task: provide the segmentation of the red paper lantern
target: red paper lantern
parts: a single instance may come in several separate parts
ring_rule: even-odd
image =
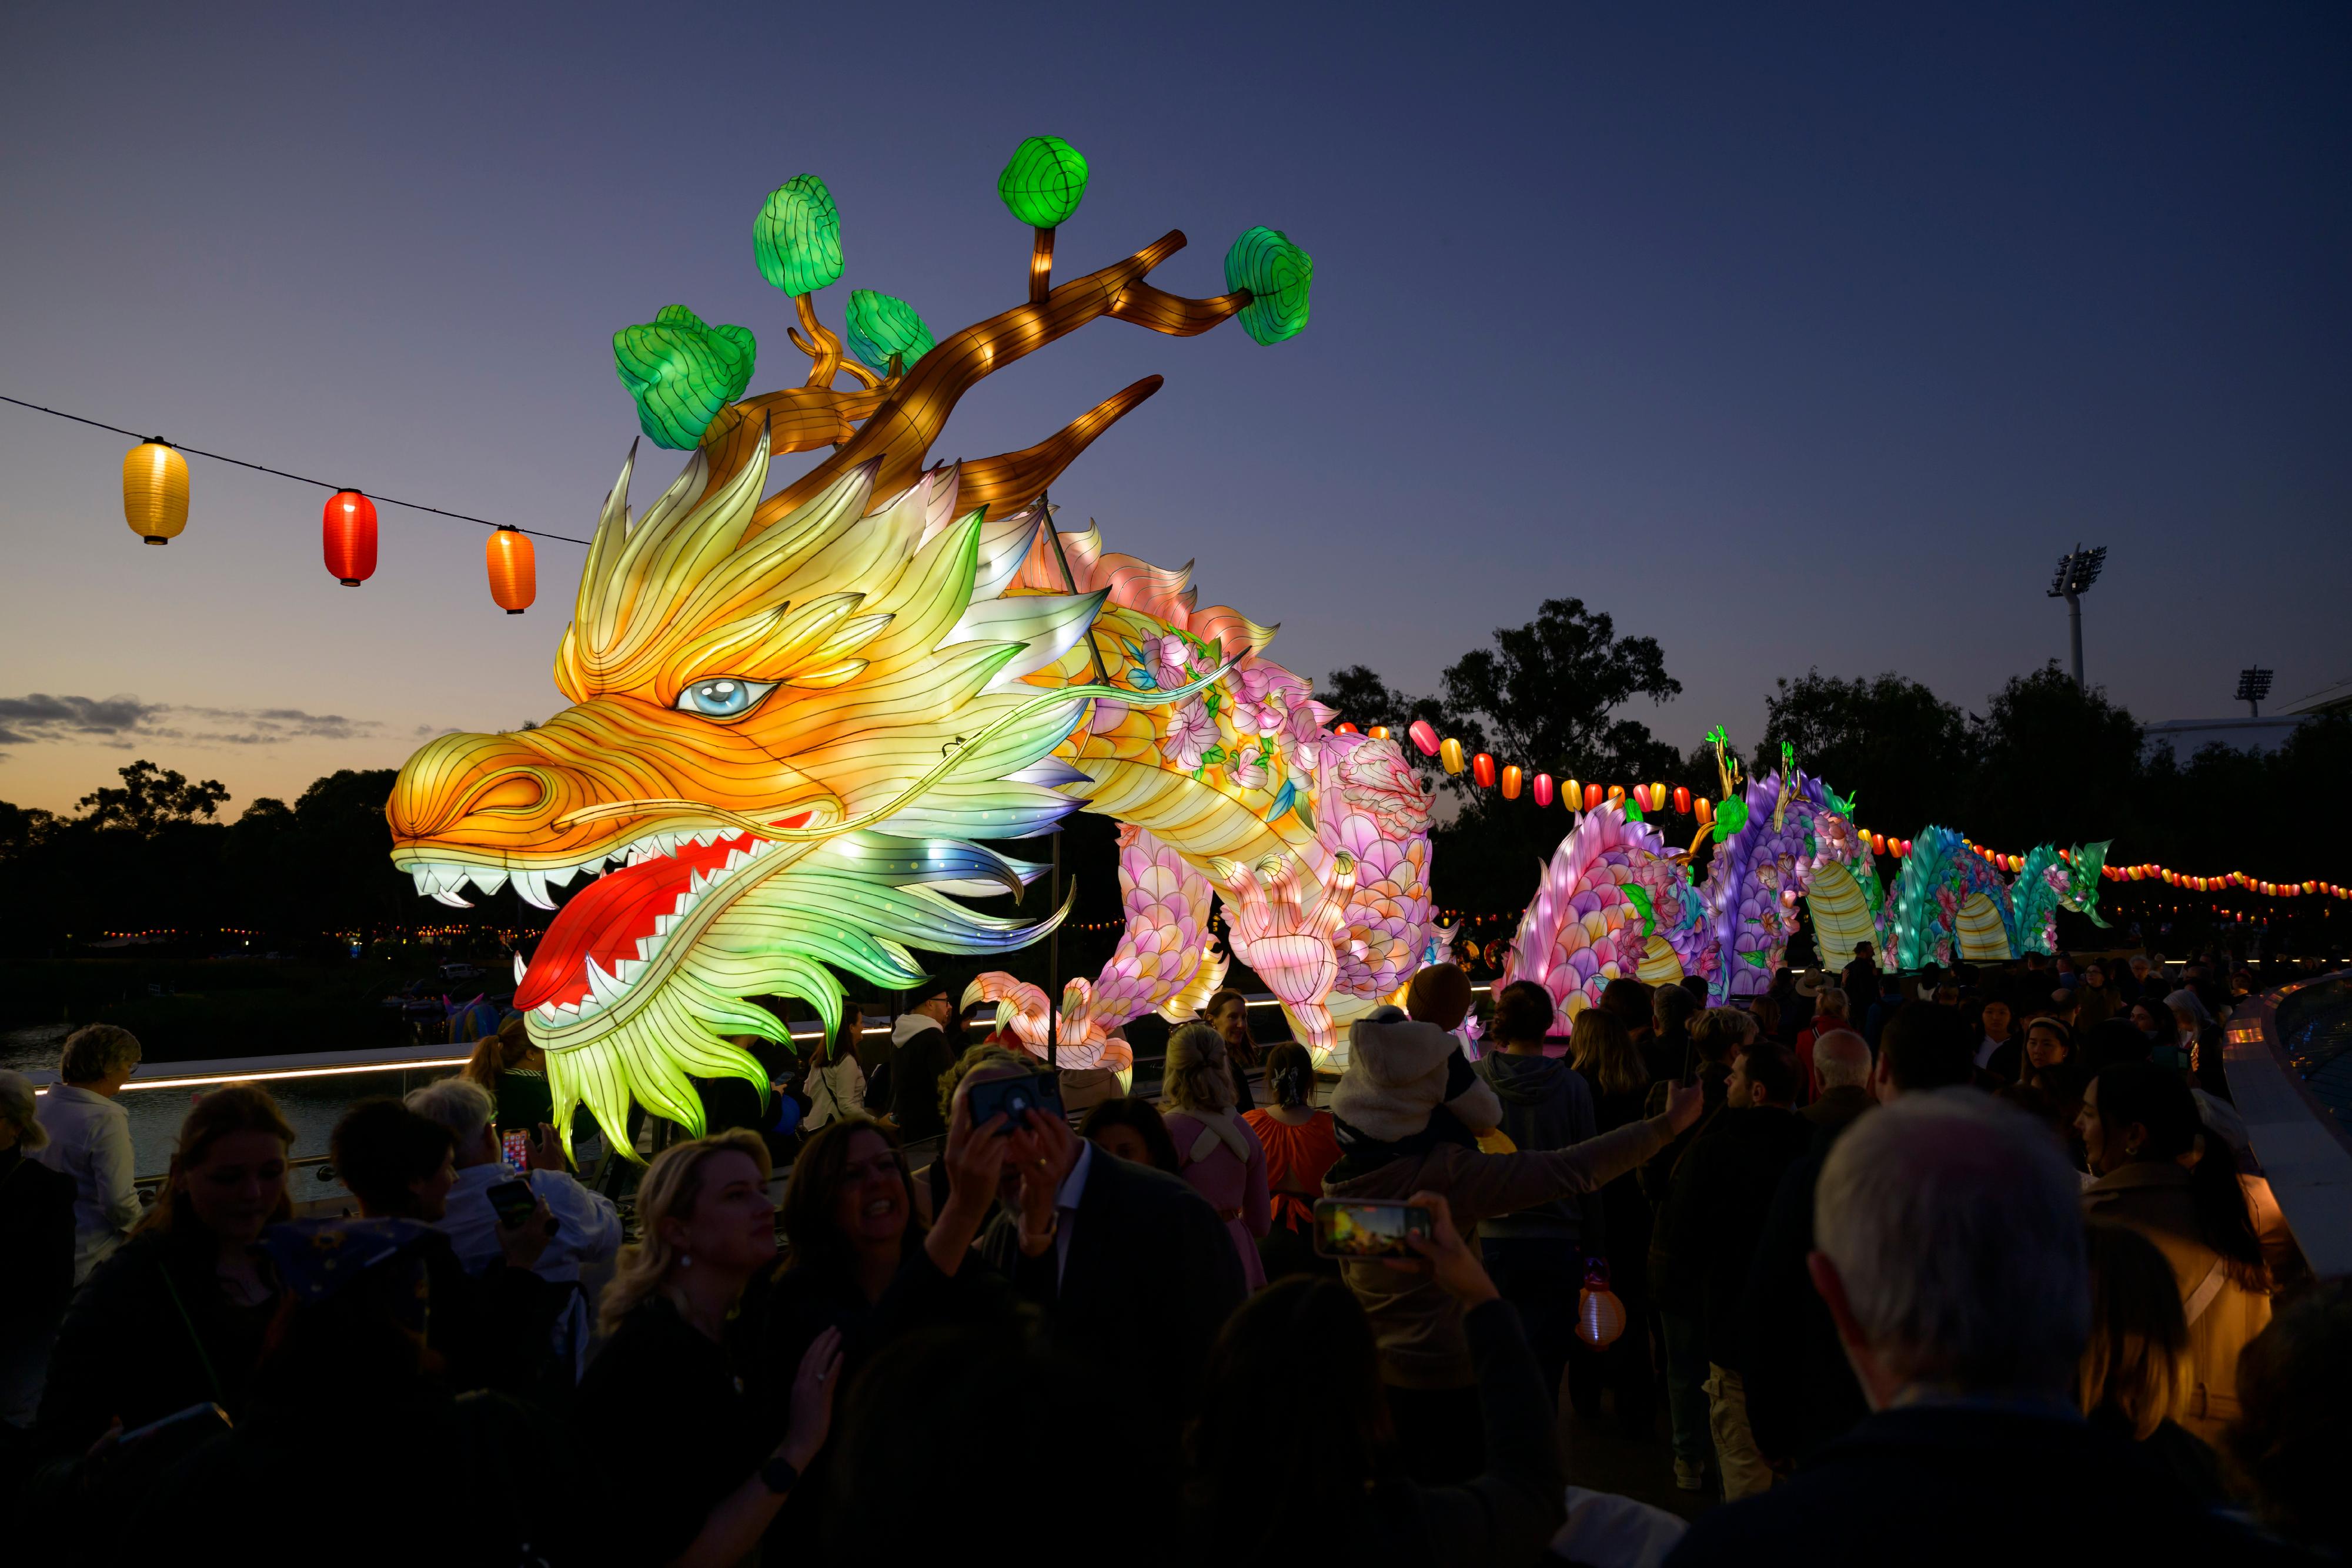
[[[378,552],[378,520],[375,507],[362,493],[346,488],[337,492],[326,502],[322,522],[322,544],[326,570],[344,586],[358,587],[376,570]]]
[[[502,527],[491,531],[486,545],[486,563],[491,597],[508,614],[520,614],[535,601],[536,591],[534,550],[529,537],[511,528]]]
[[[1507,800],[1516,800],[1521,792],[1524,776],[1522,768],[1517,764],[1505,766],[1501,772],[1501,791]]]
[[[1599,808],[1606,797],[1606,792],[1601,785],[1595,783],[1586,785],[1583,791],[1584,809],[1589,811]]]
[[[1675,789],[1673,798],[1675,810],[1679,814],[1689,814],[1692,809],[1693,800],[1691,791],[1685,787],[1679,786]]]
[[[1391,731],[1388,726],[1371,726],[1368,732],[1370,737],[1375,740],[1385,740],[1391,738]]]
[[[1874,831],[1869,836],[1871,850],[1875,854],[1883,854],[1886,852],[1887,841],[1882,832]]]
[[[1555,802],[1555,785],[1551,776],[1547,773],[1539,772],[1533,779],[1533,797],[1538,807],[1548,809]]]
[[[1436,757],[1440,748],[1440,740],[1433,727],[1426,720],[1415,719],[1408,728],[1408,736],[1414,745],[1425,757]]]
[[[1491,754],[1481,752],[1475,755],[1472,760],[1472,773],[1475,783],[1481,788],[1493,788],[1496,781],[1496,765]]]
[[[1343,734],[1358,734],[1361,733],[1357,727],[1350,723],[1342,722],[1336,727],[1336,732]]]

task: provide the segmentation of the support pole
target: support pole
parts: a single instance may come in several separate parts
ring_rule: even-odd
[[[2065,597],[2069,608],[2072,667],[2073,675],[2079,691],[2085,690],[2082,640],[2081,599],[2079,593],[2068,592]]]
[[[1059,980],[1059,943],[1060,928],[1058,924],[1048,938],[1048,972],[1046,991],[1048,1007],[1048,1032],[1046,1045],[1046,1061],[1049,1071],[1057,1071]],[[1059,910],[1063,896],[1062,873],[1062,830],[1057,825],[1052,835],[1051,908]]]

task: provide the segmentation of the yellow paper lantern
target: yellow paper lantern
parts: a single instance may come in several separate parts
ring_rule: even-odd
[[[190,498],[188,469],[184,457],[169,444],[150,440],[126,453],[122,477],[124,513],[129,527],[150,545],[163,546],[182,532],[185,525]]]
[[[1459,775],[1464,769],[1466,762],[1460,740],[1448,737],[1441,743],[1440,753],[1441,765],[1448,775]]]

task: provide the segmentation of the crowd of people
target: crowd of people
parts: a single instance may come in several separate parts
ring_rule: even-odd
[[[154,1202],[142,1203],[122,1105],[139,1042],[102,1024],[72,1034],[49,1091],[0,1072],[0,1486],[25,1562],[139,1560],[211,1547],[451,1563],[898,1563],[1000,1552],[1029,1561],[1595,1564],[2037,1561],[2095,1551],[2201,1563],[2331,1560],[2352,1548],[2334,1476],[2352,1451],[2335,1414],[2352,1395],[2352,1287],[2311,1279],[2254,1164],[2221,1071],[2221,1028],[2252,977],[2194,962],[2171,981],[2148,958],[1895,976],[1864,952],[1840,974],[1782,972],[1749,1006],[1709,1006],[1705,986],[1618,979],[1568,1018],[1540,985],[1503,984],[1483,1008],[1462,969],[1438,964],[1349,1028],[1345,1068],[1326,1089],[1304,1047],[1255,1041],[1246,998],[1226,991],[1170,1033],[1155,1096],[1099,1068],[1011,1102],[1041,1065],[1006,1033],[965,1040],[950,985],[923,992],[885,1034],[850,1019],[811,1051],[791,1086],[798,1124],[760,1112],[660,1143],[625,1208],[577,1178],[537,1054],[519,1030],[485,1042],[467,1071],[344,1113],[330,1156],[352,1213],[297,1219],[288,1183],[294,1133],[263,1085],[230,1082],[195,1099]],[[1582,1423],[1660,1455],[1657,1504],[1581,1483],[1562,1463],[1562,1426]],[[1323,1201],[1417,1209],[1404,1258],[1342,1257],[1318,1240]]]

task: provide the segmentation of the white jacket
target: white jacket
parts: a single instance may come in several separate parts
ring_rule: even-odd
[[[1459,1038],[1433,1024],[1411,1020],[1397,1008],[1386,1004],[1351,1025],[1349,1060],[1330,1096],[1328,1108],[1336,1116],[1372,1139],[1393,1143],[1423,1130],[1432,1113],[1443,1103],[1474,1134],[1490,1130],[1500,1123],[1500,1103],[1490,1085],[1465,1071],[1467,1082],[1450,1102],[1447,1098],[1449,1067],[1460,1046]]]
[[[866,1077],[854,1056],[838,1063],[830,1062],[809,1071],[804,1082],[804,1089],[812,1106],[803,1124],[804,1131],[813,1132],[838,1120],[865,1114]]]
[[[83,1088],[59,1082],[40,1098],[37,1117],[50,1140],[37,1156],[49,1167],[70,1176],[76,1182],[74,1281],[77,1287],[120,1246],[143,1211],[135,1186],[136,1171],[127,1110],[117,1102]]]

